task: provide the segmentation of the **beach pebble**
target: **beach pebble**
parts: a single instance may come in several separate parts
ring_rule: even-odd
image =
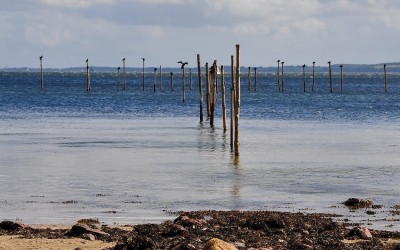
[[[180,216],[174,220],[174,223],[179,224],[183,226],[188,227],[204,224],[207,222],[203,219],[194,219],[187,217],[189,216],[182,215]]]
[[[216,238],[212,238],[214,239],[209,240],[203,249],[204,250],[238,250],[235,246],[222,240]]]
[[[352,237],[354,236],[362,239],[369,240],[373,238],[373,237],[369,229],[365,227],[355,227],[348,233],[348,237]]]

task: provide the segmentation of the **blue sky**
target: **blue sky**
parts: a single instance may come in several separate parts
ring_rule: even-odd
[[[217,59],[220,64],[230,64],[230,55],[235,54],[235,44],[241,44],[241,65],[246,66],[274,66],[277,59],[283,60],[288,65],[310,64],[315,60],[317,65],[326,66],[327,61],[334,63],[359,63],[363,64],[400,61],[398,52],[400,37],[400,1],[395,0],[211,0],[19,0],[0,0],[0,67],[39,67],[39,56],[44,54],[44,67],[59,68],[77,66],[85,66],[86,57],[95,66],[120,66],[124,57],[128,67],[142,67],[142,57],[146,57],[146,66],[178,67],[177,60],[189,61],[189,66],[196,67],[196,54],[201,54],[202,64]]]

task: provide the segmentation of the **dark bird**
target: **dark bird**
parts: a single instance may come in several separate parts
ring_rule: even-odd
[[[304,68],[306,65],[304,63],[302,67]]]
[[[125,58],[123,58],[122,61],[125,61]]]
[[[157,68],[154,68],[154,72],[158,71],[157,70]]]
[[[42,60],[43,56],[40,56],[39,59]]]
[[[329,64],[331,64],[331,61],[326,62]]]
[[[181,68],[184,68],[185,65],[188,65],[188,62],[177,61],[179,62],[176,62],[181,64]]]
[[[88,62],[88,59],[86,59],[86,62]]]

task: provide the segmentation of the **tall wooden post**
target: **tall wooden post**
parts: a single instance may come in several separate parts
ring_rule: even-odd
[[[225,66],[221,65],[221,89],[222,109],[223,123],[223,127],[224,133],[227,129],[226,120],[226,95],[225,91],[226,91],[224,71],[224,67]]]
[[[254,67],[254,91],[257,91],[257,67]]]
[[[331,63],[331,61],[328,61],[329,67],[329,72],[330,86],[330,93],[332,93],[333,92],[332,79]]]
[[[126,90],[126,71],[125,62],[125,58],[122,59],[123,63],[124,77],[124,90]]]
[[[250,92],[251,88],[251,67],[248,67],[248,89]]]
[[[208,63],[205,64],[206,78],[206,93],[207,109],[207,117],[210,118],[210,85],[209,72],[209,68]]]
[[[86,68],[86,90],[89,91],[90,91],[90,73],[88,59],[86,61],[87,65]]]
[[[312,92],[314,92],[315,80],[315,60],[313,63],[312,78]]]
[[[40,76],[41,74],[40,79],[41,79],[40,82],[41,90],[45,89],[44,88],[44,84],[43,69],[42,62],[43,56],[41,56],[39,57],[40,61]]]
[[[142,90],[145,91],[145,58],[142,58]]]
[[[387,92],[387,77],[386,64],[384,64],[384,92]]]
[[[185,68],[186,67],[182,66],[182,100],[184,103],[186,99],[185,94],[185,78],[184,80],[185,76]]]
[[[189,68],[189,76],[190,88],[190,92],[192,89],[192,68]]]
[[[199,92],[199,97],[200,101],[199,105],[200,113],[200,123],[204,122],[203,121],[203,101],[202,84],[202,80],[201,67],[200,58],[200,54],[197,54],[197,58],[198,74]]]
[[[120,85],[120,67],[118,67],[117,70],[117,77],[118,75],[117,84],[117,91],[119,91]]]
[[[282,60],[281,65],[281,74],[282,82],[281,80],[282,87],[281,85],[282,89],[281,87],[282,92],[284,92],[284,63]]]
[[[306,65],[304,63],[303,68],[303,92],[306,92],[306,80],[305,69]]]
[[[162,67],[160,64],[160,75],[159,73],[160,81],[160,91],[162,91]]]
[[[278,85],[278,89],[279,91],[281,90],[280,79],[280,60],[277,60],[278,67],[277,68],[277,78],[278,82],[277,80]]]
[[[234,73],[235,73],[234,67],[235,69],[234,62],[234,57],[235,56],[231,55],[231,88],[230,95],[231,93],[230,100],[230,145],[232,152],[234,149],[234,120],[235,114],[234,116],[235,109],[234,107],[236,102],[235,101],[235,77]]]
[[[343,65],[338,66],[340,67],[341,71],[341,82],[340,80],[341,84],[341,92],[343,92]]]
[[[235,97],[235,140],[234,144],[235,152],[235,156],[239,157],[240,153],[240,143],[239,139],[240,131],[239,132],[240,124],[240,46],[238,43],[236,46],[236,70]]]
[[[157,68],[154,68],[154,79],[153,88],[153,92],[156,92],[156,82],[157,75],[156,71],[157,73]]]
[[[174,91],[173,76],[173,72],[171,72],[170,75],[170,79],[171,91]]]
[[[216,85],[217,79],[217,62],[218,61],[214,60],[211,72],[210,81],[210,126],[214,127],[214,118],[215,108],[217,96],[217,83]]]

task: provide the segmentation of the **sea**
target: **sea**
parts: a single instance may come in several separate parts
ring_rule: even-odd
[[[321,72],[314,74],[284,73],[284,91],[279,90],[277,73],[251,73],[249,86],[247,71],[241,73],[240,143],[240,156],[236,157],[231,147],[230,128],[230,91],[232,79],[229,74],[225,75],[227,115],[227,131],[223,129],[221,79],[218,77],[218,94],[214,126],[210,126],[206,111],[205,76],[202,77],[204,122],[200,123],[200,105],[198,76],[178,74],[163,73],[162,80],[151,72],[145,72],[144,90],[141,72],[129,72],[118,81],[117,73],[91,72],[91,91],[86,91],[86,73],[44,72],[44,90],[40,89],[40,72],[0,72],[0,220],[10,220],[33,224],[72,224],[83,218],[95,218],[104,223],[113,224],[157,223],[175,218],[178,211],[208,210],[263,210],[293,212],[339,214],[338,220],[349,220],[371,228],[400,231],[400,125],[400,74],[388,74],[386,93],[383,73],[343,73],[343,79],[337,71],[332,75],[332,93],[328,72]],[[369,199],[376,205],[372,208],[350,209],[342,204],[349,198]],[[183,103],[183,85],[186,99]]]

